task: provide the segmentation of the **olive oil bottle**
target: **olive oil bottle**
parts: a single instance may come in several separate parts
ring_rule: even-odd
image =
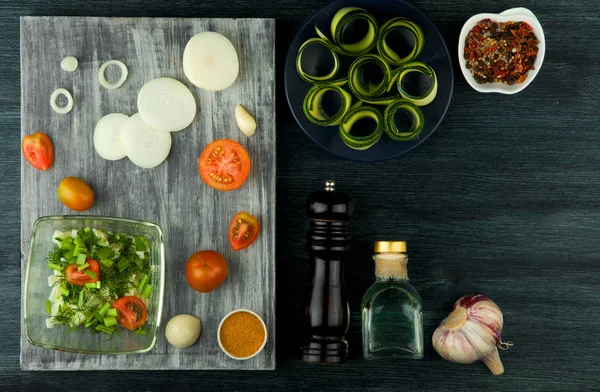
[[[421,359],[423,355],[423,326],[422,305],[419,293],[408,283],[407,268],[406,241],[377,241],[375,245],[375,253],[373,257],[376,267],[376,280],[363,297],[362,310],[363,355],[366,359],[395,358]]]

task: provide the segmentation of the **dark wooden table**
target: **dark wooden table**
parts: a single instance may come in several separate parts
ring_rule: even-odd
[[[443,124],[428,141],[404,157],[383,163],[354,163],[334,157],[312,143],[295,124],[284,99],[282,73],[278,72],[277,278],[277,370],[273,372],[123,372],[39,373],[19,371],[19,309],[20,305],[19,228],[19,204],[20,150],[19,15],[41,15],[219,17],[277,17],[277,62],[281,71],[288,45],[299,25],[327,1],[294,2],[257,0],[245,1],[100,1],[86,2],[27,0],[22,2],[3,0],[0,6],[0,217],[3,226],[0,253],[0,390],[30,389],[143,390],[259,390],[461,390],[548,391],[591,390],[600,388],[600,133],[600,11],[598,1],[462,1],[414,0],[441,28],[455,57],[458,34],[463,22],[476,12],[498,12],[518,5],[534,10],[545,30],[547,46],[545,63],[535,82],[516,96],[482,95],[469,88],[457,67],[454,98]],[[298,362],[300,303],[306,275],[304,200],[329,177],[355,198],[356,210],[352,226],[354,253],[346,268],[347,287],[353,316],[348,337],[351,351],[348,363],[341,366],[310,366]],[[409,275],[424,301],[426,354],[422,361],[365,362],[360,352],[360,299],[372,281],[371,242],[383,238],[405,238],[409,245]],[[443,361],[431,347],[431,334],[459,295],[483,293],[495,300],[505,313],[504,337],[515,345],[501,356],[507,373],[494,378],[483,365],[456,365]]]

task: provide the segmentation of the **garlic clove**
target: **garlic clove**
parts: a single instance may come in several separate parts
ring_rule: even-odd
[[[238,103],[235,108],[235,117],[238,125],[241,131],[247,136],[252,136],[255,132],[257,125],[255,119]]]
[[[504,373],[504,367],[500,359],[498,351],[495,346],[493,351],[490,355],[480,360],[484,362],[493,375],[500,375]]]

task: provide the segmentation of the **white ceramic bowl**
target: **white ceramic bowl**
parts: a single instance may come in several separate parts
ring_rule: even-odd
[[[254,312],[250,310],[246,309],[239,309],[231,312],[226,315],[221,321],[218,328],[217,335],[218,343],[222,351],[231,358],[237,360],[246,360],[254,357],[260,353],[263,349],[266,344],[267,340],[267,330],[266,325],[260,316]],[[257,317],[260,321],[264,329],[265,334],[265,338],[262,344],[258,350],[253,354],[249,356],[245,357],[237,357],[232,355],[223,347],[220,336],[221,329],[223,324],[225,320],[233,314],[237,313],[239,312],[246,312],[251,314]]]
[[[460,33],[458,48],[458,56],[460,67],[465,78],[472,88],[480,92],[487,93],[495,92],[505,94],[514,94],[526,88],[534,79],[541,68],[544,59],[545,51],[545,39],[542,27],[538,20],[532,12],[525,8],[512,8],[499,14],[483,13],[475,15],[466,21]],[[471,30],[480,20],[489,18],[494,22],[499,22],[520,21],[528,23],[532,28],[538,40],[539,40],[537,57],[534,63],[534,69],[527,72],[528,74],[527,78],[520,84],[508,85],[501,83],[489,83],[481,84],[477,82],[466,65],[466,61],[464,58],[464,50],[466,37]]]

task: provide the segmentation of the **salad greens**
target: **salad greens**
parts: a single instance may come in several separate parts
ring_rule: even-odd
[[[48,277],[48,283],[51,288],[50,296],[45,305],[50,317],[46,319],[47,328],[52,328],[56,325],[68,325],[72,330],[82,325],[93,333],[104,333],[111,336],[118,330],[119,318],[119,310],[110,306],[118,299],[128,296],[136,296],[147,306],[148,300],[152,294],[151,277],[151,247],[147,239],[142,236],[135,237],[125,233],[114,233],[87,227],[80,230],[55,231],[52,240],[56,245],[46,258],[47,265],[54,273]],[[134,332],[145,333],[143,324]]]

